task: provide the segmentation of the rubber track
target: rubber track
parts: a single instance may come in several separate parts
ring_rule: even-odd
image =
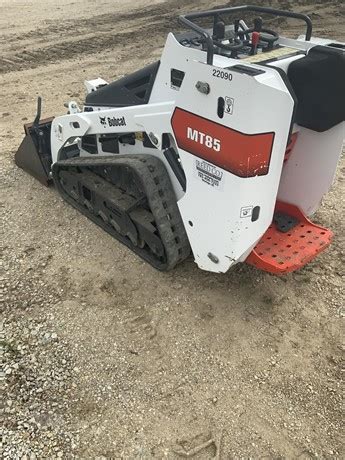
[[[164,271],[170,270],[190,255],[190,246],[180,214],[171,182],[165,167],[161,161],[152,155],[118,155],[114,157],[108,157],[89,158],[81,157],[58,161],[52,166],[53,177],[55,185],[62,198],[126,246],[157,269]],[[157,229],[165,250],[165,262],[158,260],[145,250],[134,246],[128,238],[121,235],[112,227],[108,224],[103,222],[99,217],[91,213],[84,207],[65,192],[59,180],[59,170],[77,167],[81,168],[85,167],[92,172],[95,167],[115,167],[118,166],[126,166],[134,171],[147,198],[150,210],[154,217]]]

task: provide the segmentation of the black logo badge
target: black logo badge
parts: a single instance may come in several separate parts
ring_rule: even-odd
[[[103,117],[99,116],[99,118],[101,125],[105,128],[109,127],[113,127],[126,126],[126,121],[124,116],[120,117]]]

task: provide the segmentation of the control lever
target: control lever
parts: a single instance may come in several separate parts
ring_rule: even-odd
[[[235,37],[239,36],[238,35],[240,24],[240,20],[238,19],[237,18],[234,22],[234,29]]]
[[[223,40],[225,37],[225,23],[222,21],[220,20],[216,22],[214,26],[214,37],[218,40]]]
[[[254,29],[252,33],[251,55],[255,55],[257,54],[257,50],[260,39],[263,23],[263,21],[261,17],[259,17],[254,19]]]
[[[254,31],[257,32],[261,33],[263,24],[263,21],[261,17],[259,17],[254,19]]]
[[[251,50],[250,55],[255,55],[257,54],[257,50],[260,39],[260,33],[255,31],[252,32],[252,37]]]

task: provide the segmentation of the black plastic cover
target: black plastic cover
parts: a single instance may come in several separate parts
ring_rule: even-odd
[[[92,92],[87,95],[85,105],[90,106],[123,107],[136,105],[147,104],[149,100],[154,82],[156,77],[160,62],[158,61],[134,73],[124,77],[97,90]]]
[[[343,50],[324,46],[315,46],[309,51],[308,55],[291,63],[288,70],[288,77],[295,93],[297,97],[298,103],[296,117],[296,121],[299,125],[318,132],[323,132],[335,126],[345,120],[345,54]]]

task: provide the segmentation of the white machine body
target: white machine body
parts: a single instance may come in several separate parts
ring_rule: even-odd
[[[68,145],[78,142],[81,157],[96,155],[84,149],[81,140],[84,136],[97,135],[97,155],[115,155],[102,150],[101,136],[119,133],[136,133],[135,144],[120,143],[118,154],[150,154],[160,159],[166,167],[175,192],[178,205],[196,263],[201,269],[217,272],[226,272],[233,265],[246,259],[271,224],[277,199],[296,206],[308,216],[314,213],[332,184],[343,143],[345,126],[344,121],[321,133],[293,123],[295,106],[294,98],[284,76],[292,62],[303,58],[316,45],[328,46],[332,40],[316,39],[305,41],[303,36],[296,40],[278,38],[279,51],[266,52],[264,65],[262,54],[240,59],[215,54],[212,65],[207,64],[205,51],[182,45],[174,34],[169,33],[148,102],[143,104],[119,107],[87,105],[81,111],[74,102],[69,114],[55,118],[52,125],[51,146],[53,163],[59,160],[62,150]],[[178,155],[178,160],[186,179],[184,187],[164,154],[166,138]],[[103,79],[86,81],[87,92],[91,93],[108,84]],[[291,135],[296,136],[294,146],[287,162],[286,151]],[[150,146],[143,146],[143,132],[152,141]],[[183,79],[181,83],[172,79],[173,71]]]

